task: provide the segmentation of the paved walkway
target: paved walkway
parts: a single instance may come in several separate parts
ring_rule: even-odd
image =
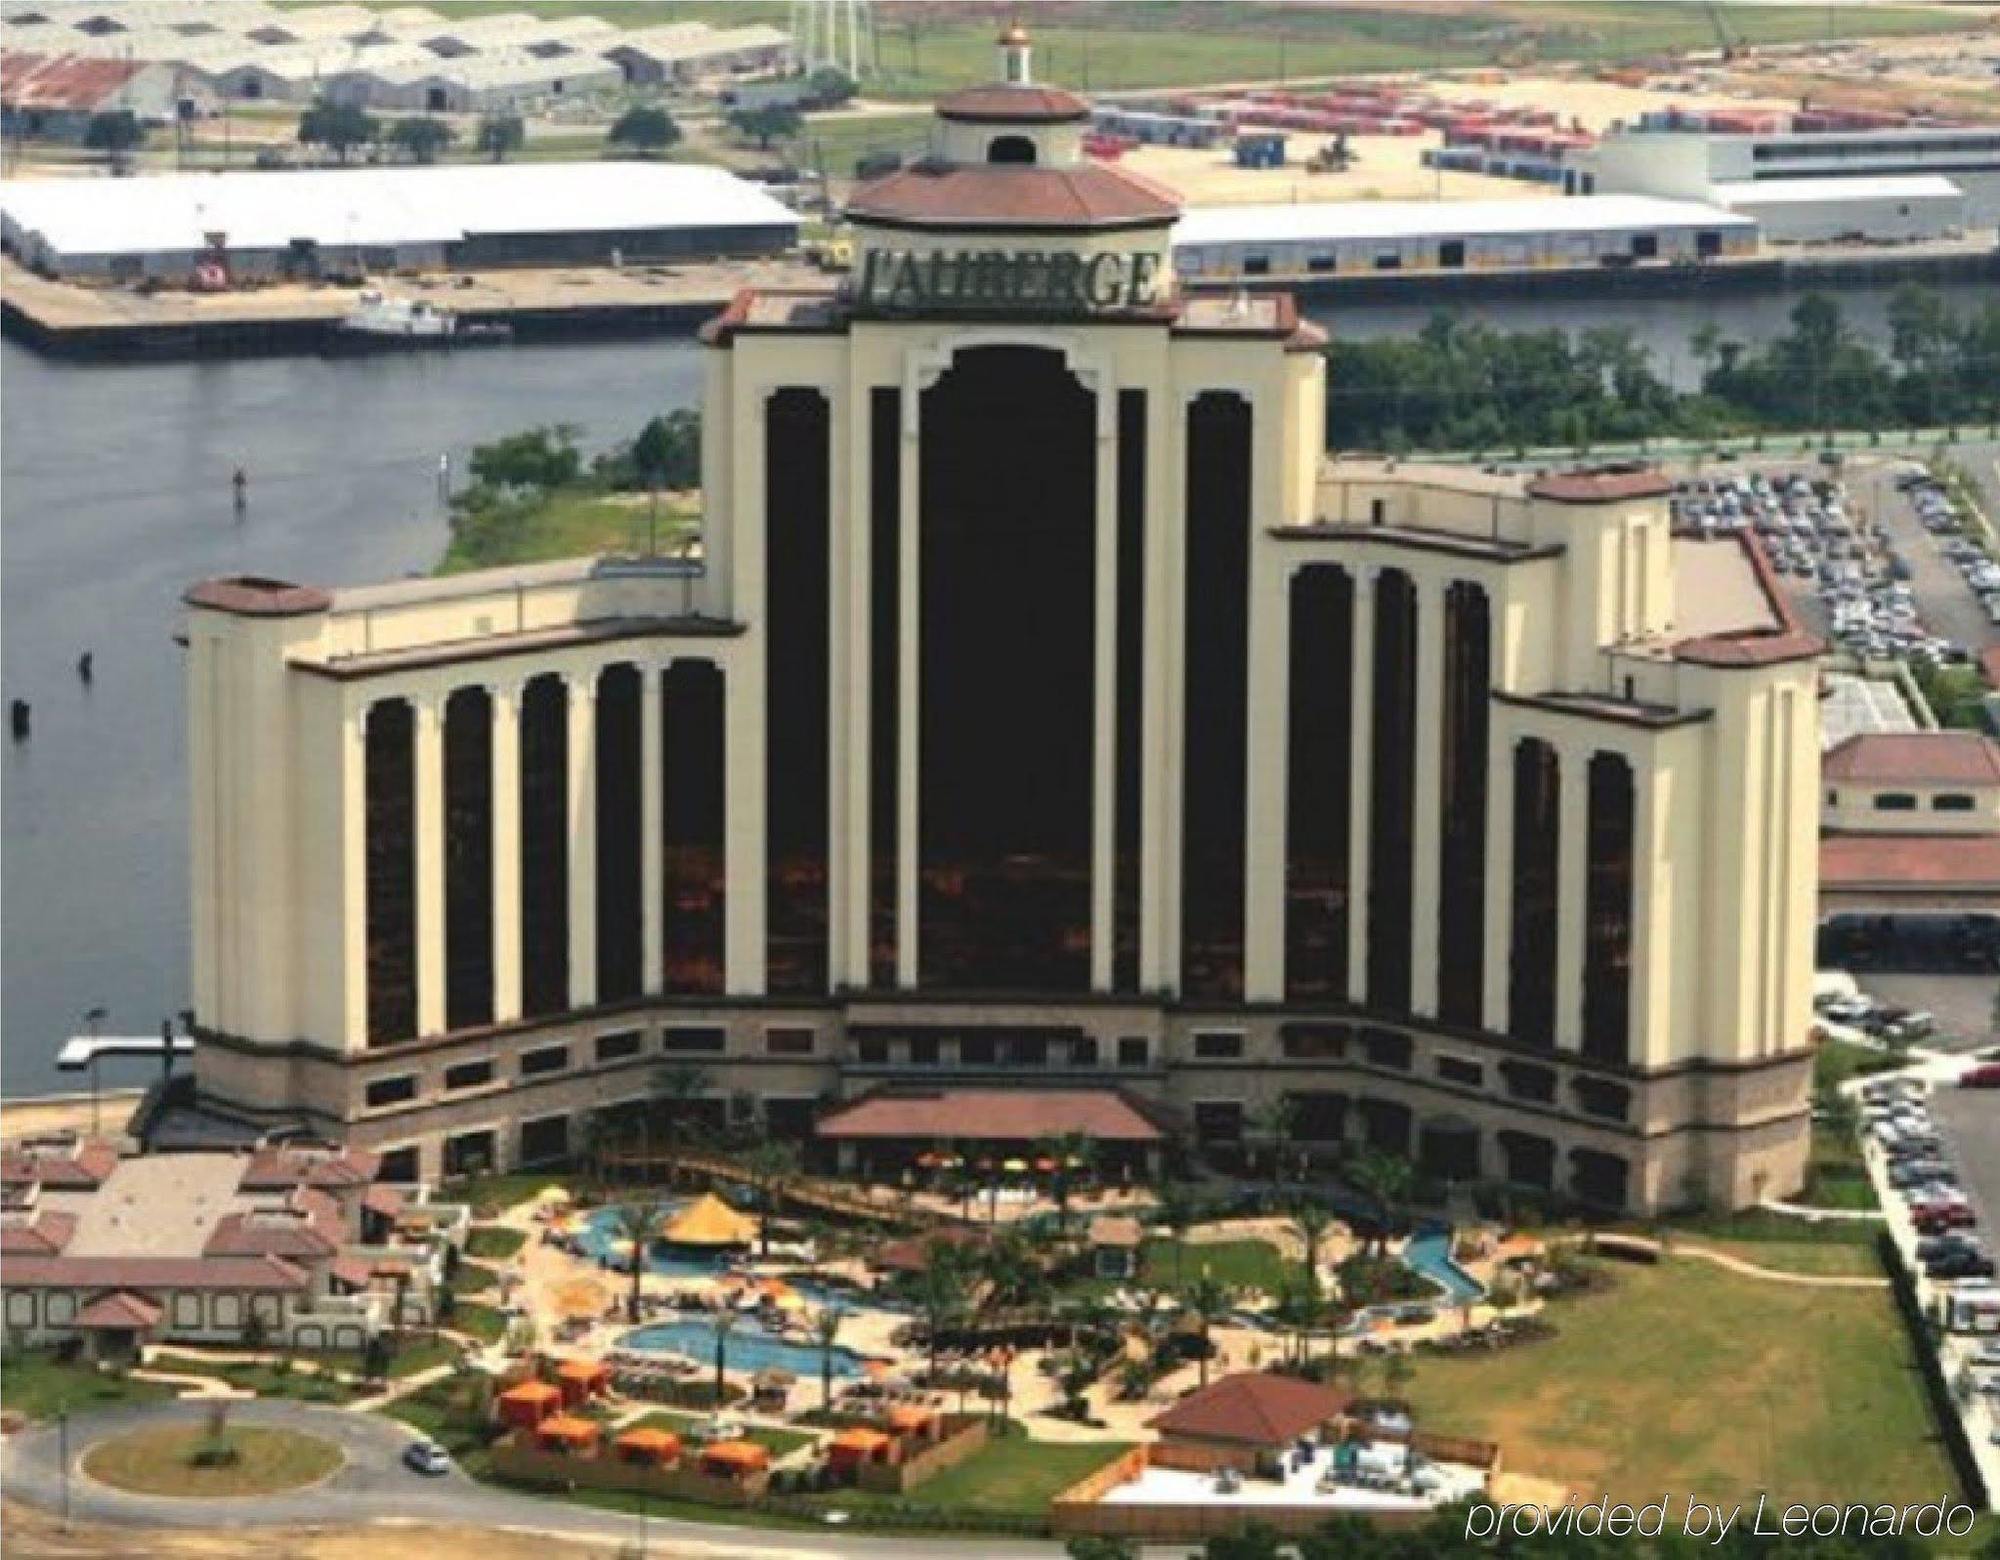
[[[1887,1277],[1856,1275],[1806,1274],[1764,1267],[1717,1249],[1677,1239],[1668,1244],[1643,1236],[1619,1233],[1614,1235],[1578,1236],[1570,1238],[1578,1245],[1593,1237],[1599,1250],[1614,1246],[1627,1250],[1649,1251],[1665,1258],[1687,1257],[1706,1261],[1744,1276],[1802,1287],[1842,1289],[1880,1289],[1889,1287]]]
[[[1880,1208],[1869,1209],[1822,1208],[1776,1200],[1767,1200],[1758,1206],[1769,1212],[1798,1218],[1808,1223],[1850,1221],[1883,1222],[1886,1216]]]

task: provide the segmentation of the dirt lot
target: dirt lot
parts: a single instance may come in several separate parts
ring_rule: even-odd
[[[89,1131],[92,1124],[92,1112],[88,1099],[63,1099],[54,1101],[25,1100],[0,1102],[0,1140],[13,1140],[37,1134],[65,1131]],[[99,1098],[99,1129],[109,1135],[123,1132],[141,1094],[138,1090],[106,1090]]]
[[[410,1528],[205,1530],[144,1530],[77,1524],[66,1534],[53,1516],[9,1501],[0,1511],[10,1554],[40,1560],[381,1560],[384,1555],[422,1555],[427,1560],[544,1560],[551,1555],[571,1560],[615,1554],[615,1546],[467,1529]],[[663,1560],[672,1560],[674,1550],[656,1543],[649,1551]]]

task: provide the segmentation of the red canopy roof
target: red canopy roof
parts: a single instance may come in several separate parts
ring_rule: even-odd
[[[147,1329],[157,1325],[165,1313],[162,1306],[142,1295],[122,1290],[100,1296],[88,1304],[76,1315],[73,1326],[84,1329]]]
[[[824,1139],[887,1138],[1020,1142],[1075,1133],[1094,1139],[1118,1142],[1157,1142],[1165,1133],[1126,1096],[1113,1090],[968,1089],[874,1094],[830,1114],[817,1125],[817,1135]]]

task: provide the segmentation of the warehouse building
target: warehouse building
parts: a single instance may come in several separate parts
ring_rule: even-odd
[[[1176,287],[1168,252],[1179,201],[1150,179],[1082,156],[1088,105],[1028,78],[1028,43],[1009,32],[1004,80],[942,99],[936,157],[855,192],[856,275],[845,289],[744,291],[705,330],[702,557],[575,560],[333,591],[253,577],[206,580],[186,596],[196,1107],[343,1134],[401,1178],[560,1159],[656,1092],[663,1062],[695,1068],[704,1113],[831,1150],[943,1131],[1019,1139],[1072,1127],[1231,1164],[1281,1105],[1308,1147],[1373,1146],[1456,1182],[1505,1181],[1619,1210],[1705,1198],[1733,1207],[1798,1188],[1807,1162],[1817,737],[1815,653],[1749,545],[1672,536],[1666,478],[1642,467],[1517,473],[1326,458],[1326,338],[1285,295],[1198,296]]]
[[[1803,241],[1854,234],[1883,241],[1938,237],[1966,229],[1990,229],[2000,224],[2000,126],[1717,135],[1663,128],[1613,130],[1590,155],[1587,188],[1599,193],[1631,193],[1704,201],[1757,217],[1769,241]]]
[[[1375,271],[1445,271],[1682,263],[1755,253],[1758,228],[1749,217],[1690,201],[1625,196],[1450,202],[1384,201],[1225,206],[1189,210],[1174,231],[1175,269],[1190,280],[1302,277]]]
[[[360,272],[608,262],[614,251],[628,261],[781,253],[797,244],[798,216],[757,187],[718,168],[695,165],[592,163],[186,174],[104,181],[88,179],[13,181],[0,186],[0,243],[24,262],[61,279],[184,282],[198,264],[221,262],[233,276],[309,276]]]

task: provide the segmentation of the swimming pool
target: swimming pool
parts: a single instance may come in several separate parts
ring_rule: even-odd
[[[1403,1264],[1442,1287],[1450,1303],[1460,1305],[1471,1303],[1484,1295],[1484,1287],[1451,1259],[1451,1235],[1448,1228],[1432,1226],[1420,1229],[1407,1243],[1402,1254]]]
[[[746,1322],[740,1322],[722,1343],[725,1368],[753,1372],[774,1368],[786,1369],[801,1377],[818,1377],[822,1367],[822,1351],[817,1344],[792,1342],[769,1333]],[[715,1357],[715,1331],[705,1320],[688,1320],[642,1326],[621,1336],[620,1347],[682,1355],[711,1368]],[[837,1344],[831,1351],[832,1375],[849,1378],[861,1373],[864,1356]]]
[[[709,1276],[724,1270],[724,1254],[669,1247],[653,1240],[646,1247],[646,1271],[670,1277],[683,1278]],[[590,1213],[576,1234],[577,1245],[584,1255],[595,1261],[606,1262],[613,1244],[624,1239],[615,1209],[606,1206]],[[670,1216],[684,1206],[684,1201],[662,1204],[663,1217]]]

